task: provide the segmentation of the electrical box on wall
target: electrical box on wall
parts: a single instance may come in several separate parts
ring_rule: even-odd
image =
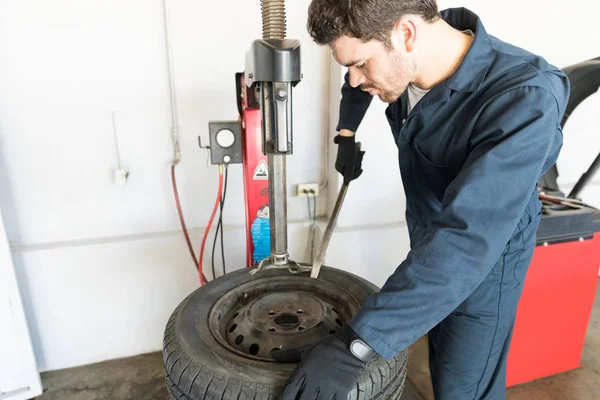
[[[209,122],[210,147],[211,161],[212,164],[223,164],[242,163],[242,151],[241,128],[241,123],[238,119],[234,121],[213,121]]]

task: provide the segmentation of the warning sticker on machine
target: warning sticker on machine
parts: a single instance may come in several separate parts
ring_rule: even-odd
[[[268,178],[268,167],[265,161],[263,160],[262,159],[254,171],[253,180],[267,180]]]

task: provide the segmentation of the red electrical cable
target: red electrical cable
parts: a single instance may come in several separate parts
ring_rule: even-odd
[[[181,225],[190,254],[194,263],[195,269],[198,270],[198,264],[195,253],[193,249],[184,218],[181,206],[176,182],[175,169],[175,164],[173,164],[171,170],[171,176],[174,195]],[[205,277],[202,278],[206,281]]]
[[[198,269],[200,276],[200,284],[202,285],[207,282],[203,273],[202,266],[202,262],[205,244],[207,239],[210,228],[217,211],[220,204],[221,197],[223,185],[223,166],[219,164],[219,186],[217,194],[216,200],[213,211],[208,224],[205,231],[201,247],[200,254],[198,261]]]
[[[173,164],[171,170],[171,175],[172,183],[175,199],[180,221],[185,238],[191,255],[194,263],[197,269],[197,263],[196,256],[194,252],[184,219],[179,198],[178,192],[175,175],[175,164]]]

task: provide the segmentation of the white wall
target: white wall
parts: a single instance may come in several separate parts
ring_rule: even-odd
[[[166,62],[161,1],[39,1],[0,2],[0,196],[37,357],[41,370],[51,370],[160,349],[164,323],[177,303],[198,285],[180,229],[169,176],[172,155]],[[196,249],[209,217],[217,187],[217,168],[207,164],[207,154],[196,145],[199,133],[206,141],[208,120],[236,119],[234,73],[243,70],[245,50],[261,34],[259,1],[198,2],[170,0],[169,8],[182,157],[177,173],[181,199]],[[364,176],[352,184],[325,262],[355,272],[380,285],[408,252],[408,241],[403,222],[404,198],[393,143],[383,113],[384,106],[376,99],[358,133],[365,147]],[[327,155],[329,176],[328,203],[333,202],[340,182],[332,166],[336,148],[327,151],[336,121],[342,69],[329,59],[329,52],[313,44],[305,31],[307,0],[287,2],[288,37],[301,39],[303,80],[294,91],[294,154],[288,160],[288,185],[323,180]],[[486,1],[439,1],[441,6],[463,4],[480,14],[490,33],[546,55],[550,61],[561,67],[597,56],[600,41],[594,19],[600,5],[582,0],[546,2],[543,8],[535,2],[508,0],[501,7]],[[565,131],[565,150],[559,164],[563,184],[573,182],[600,149],[598,134],[598,94],[573,115]],[[228,268],[242,268],[244,263],[244,217],[241,167],[231,166],[225,217]],[[290,249],[293,258],[304,261],[306,200],[289,197]],[[127,186],[119,187],[110,180],[116,161],[111,120],[113,110],[116,116],[121,163],[131,172]],[[583,193],[587,201],[600,206],[600,175],[595,184]],[[578,139],[596,137],[595,147]],[[586,157],[574,157],[575,149],[585,151]],[[368,217],[359,219],[357,210],[366,211]],[[205,252],[205,266],[210,260],[210,251]]]
[[[30,399],[42,393],[42,386],[35,359],[34,351],[22,301],[22,295],[19,289],[10,249],[3,222],[2,209],[0,204],[0,321],[2,322],[0,332],[0,343],[10,344],[0,347],[0,398],[13,400],[24,399]]]

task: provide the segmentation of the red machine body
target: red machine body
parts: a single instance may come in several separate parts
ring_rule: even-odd
[[[251,227],[260,210],[269,204],[268,185],[268,168],[267,157],[263,152],[262,117],[260,109],[254,98],[253,90],[245,85],[243,74],[236,74],[238,93],[238,104],[242,122],[243,170],[246,223],[246,267],[254,266],[253,255],[254,246],[252,240]]]
[[[600,263],[600,233],[595,233],[592,238],[581,240],[576,239],[547,245],[542,244],[537,246],[525,280],[522,296],[518,308],[512,342],[509,352],[507,364],[507,387],[581,367],[580,360],[597,286]]]

